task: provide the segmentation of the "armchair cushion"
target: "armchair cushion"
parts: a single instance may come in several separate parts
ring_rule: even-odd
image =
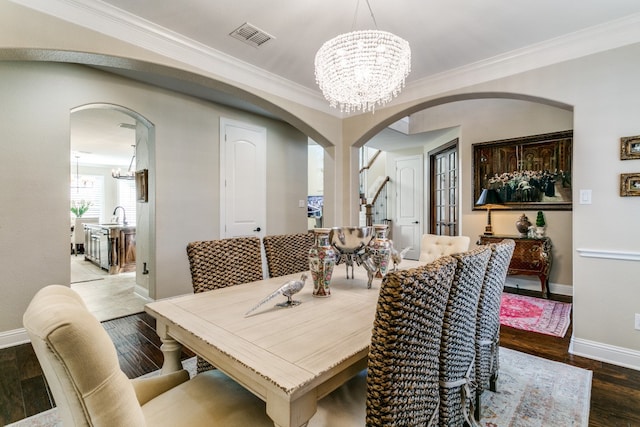
[[[185,369],[178,371],[153,377],[141,378],[136,378],[131,381],[140,405],[143,405],[159,395],[184,382],[189,380],[189,373]]]
[[[198,374],[190,380],[158,396],[142,406],[142,410],[148,426],[173,426],[206,427],[215,425],[219,426],[240,427],[250,426],[255,427],[273,427],[273,422],[266,414],[266,406],[264,402],[249,392],[240,385],[218,370],[211,370]]]

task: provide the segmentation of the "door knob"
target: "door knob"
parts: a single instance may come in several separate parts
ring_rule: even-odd
[[[419,221],[415,221],[412,223],[416,224],[419,224]]]
[[[257,228],[252,231],[258,232],[262,231],[261,230],[260,226],[259,228],[258,226]]]

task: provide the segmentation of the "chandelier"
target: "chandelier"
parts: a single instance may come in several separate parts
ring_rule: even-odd
[[[135,159],[135,145],[132,145],[133,149],[133,153],[128,170],[123,175],[120,168],[116,169],[112,169],[112,177],[116,179],[133,180],[135,179],[134,163]]]
[[[339,107],[342,112],[366,111],[374,111],[376,106],[386,104],[399,94],[411,69],[411,51],[407,41],[389,32],[377,30],[377,24],[368,0],[366,1],[375,25],[376,30],[353,31],[336,37],[324,43],[317,53],[315,59],[315,71],[316,81],[332,108]]]

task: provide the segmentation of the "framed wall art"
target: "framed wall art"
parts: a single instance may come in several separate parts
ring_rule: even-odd
[[[633,136],[629,137],[621,137],[621,145],[620,156],[621,160],[640,159],[640,136]]]
[[[572,170],[572,150],[573,130],[473,144],[473,210],[486,209],[476,204],[483,188],[496,189],[504,206],[515,209],[536,210],[572,210],[571,174]]]
[[[148,170],[146,169],[135,172],[137,202],[142,203],[148,203]]]
[[[621,174],[620,179],[620,196],[640,196],[640,173],[630,173],[626,174]]]

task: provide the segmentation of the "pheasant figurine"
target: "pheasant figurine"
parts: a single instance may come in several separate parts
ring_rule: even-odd
[[[393,270],[396,271],[398,266],[402,261],[407,252],[413,248],[411,246],[404,248],[402,251],[398,252],[392,245],[391,252],[391,257],[393,264]]]
[[[287,296],[287,301],[277,304],[277,306],[288,307],[295,306],[301,303],[300,301],[293,300],[292,296],[302,290],[306,283],[307,276],[304,272],[298,280],[292,280],[285,283],[279,288],[263,299],[257,304],[245,313],[245,317],[267,302],[279,295]]]

